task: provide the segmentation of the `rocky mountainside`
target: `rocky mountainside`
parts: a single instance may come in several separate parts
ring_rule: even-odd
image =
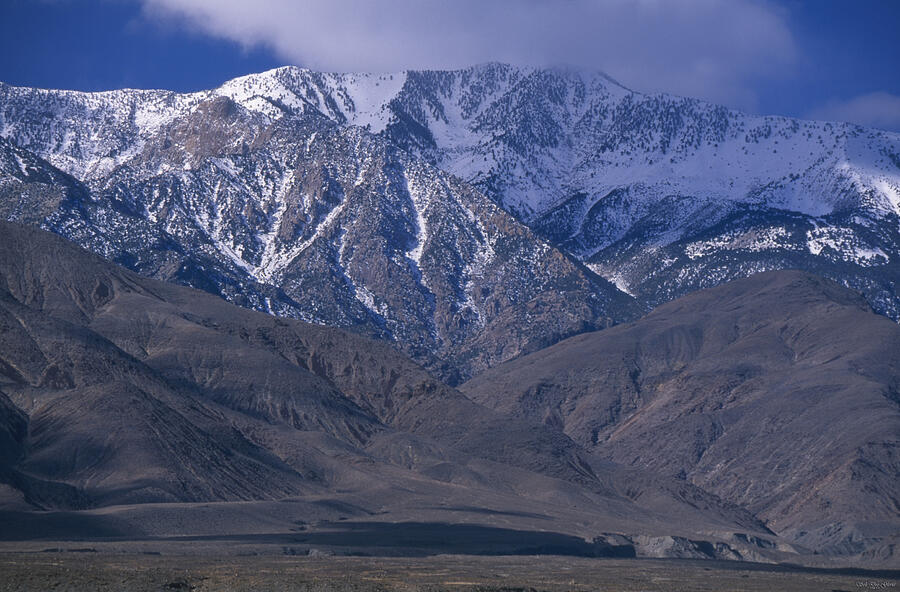
[[[0,186],[10,197],[2,206],[7,219],[35,222],[140,273],[205,289],[247,307],[333,326],[345,326],[395,343],[451,383],[505,359],[548,345],[566,336],[634,316],[641,311],[634,300],[540,238],[470,186],[360,128],[338,125],[317,111],[290,111],[277,118],[245,107],[224,96],[179,97],[125,91],[98,95],[62,93],[60,110],[73,125],[60,132],[57,115],[43,128],[40,113],[19,114],[37,124],[10,133],[20,145],[4,141],[6,172]],[[33,96],[24,101],[5,99],[4,108],[34,109],[41,102]],[[166,106],[168,118],[143,115],[135,105]],[[59,146],[57,154],[38,147],[43,142]],[[83,136],[99,136],[110,141],[88,143]],[[157,127],[139,128],[135,123],[149,120]],[[56,169],[65,165],[80,181]],[[52,190],[61,179],[72,187]],[[56,143],[57,132],[71,139]]]
[[[900,319],[900,138],[897,134],[833,123],[750,116],[692,99],[632,92],[604,75],[488,64],[458,71],[412,71],[393,74],[329,74],[288,67],[231,80],[218,89],[191,94],[131,90],[85,93],[0,86],[0,136],[82,183],[91,198],[86,208],[63,207],[40,224],[140,272],[217,292],[242,305],[333,325],[352,326],[389,339],[451,381],[579,331],[634,317],[640,311],[694,290],[770,269],[802,268],[861,291],[878,312]],[[525,323],[534,327],[529,336],[516,333]]]
[[[789,549],[747,512],[685,483],[598,461],[562,433],[532,421],[507,417],[477,404],[443,384],[391,347],[347,332],[245,310],[202,292],[148,279],[112,265],[50,233],[2,221],[0,228],[0,513],[4,526],[0,539],[111,536],[122,537],[261,534],[294,543],[319,523],[351,518],[364,522],[372,535],[351,544],[370,550],[390,544],[391,523],[435,523],[436,530],[463,521],[499,537],[499,526],[508,529],[502,544],[509,553],[540,549],[529,545],[566,543],[557,552],[599,554],[621,551],[736,558],[772,558]],[[602,532],[629,534],[628,548],[604,542]],[[454,540],[439,544],[477,553],[478,541]]]
[[[770,269],[799,268],[822,274],[863,292],[878,311],[900,319],[897,285],[900,236],[900,135],[850,125],[772,117],[753,117],[693,99],[631,92],[605,76],[558,70],[526,70],[494,64],[457,72],[409,72],[401,89],[381,111],[382,134],[478,187],[541,234],[651,307],[694,290]]]
[[[490,370],[463,385],[463,391],[477,401],[501,411],[555,426],[584,446],[610,459],[681,478],[755,512],[775,531],[800,543],[831,552],[893,556],[900,519],[900,456],[900,327],[871,311],[861,296],[832,282],[803,272],[781,271],[762,274],[692,294],[661,306],[635,323],[574,337]]]
[[[13,245],[4,252],[0,417],[3,495],[16,505],[75,508],[151,502],[192,503],[320,496],[376,514],[389,506],[419,517],[454,499],[516,515],[494,514],[540,531],[535,515],[549,515],[583,539],[607,523],[601,542],[712,532],[724,544],[736,532],[780,553],[789,548],[891,561],[896,540],[897,327],[838,286],[800,272],[755,276],[767,270],[802,268],[862,293],[869,307],[896,321],[900,315],[900,135],[848,125],[750,116],[691,99],[632,92],[604,75],[488,64],[463,70],[388,74],[327,74],[289,67],[231,80],[217,89],[190,94],[131,90],[91,93],[0,86],[0,217],[45,228],[141,275],[130,274],[16,226],[1,227]],[[140,276],[193,286],[269,317]],[[645,544],[695,551],[705,547],[672,540]],[[751,279],[665,302],[748,275]],[[388,341],[417,363],[366,337]],[[352,329],[355,335],[302,322]],[[113,425],[109,443],[96,435]]]

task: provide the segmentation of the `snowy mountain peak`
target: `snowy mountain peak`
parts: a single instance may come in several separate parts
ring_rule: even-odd
[[[245,306],[328,325],[344,326],[392,341],[451,382],[487,366],[580,331],[634,316],[640,308],[629,298],[542,240],[474,188],[395,145],[386,134],[395,114],[389,107],[419,75],[341,75],[286,68],[233,80],[216,90],[184,95],[148,93],[142,105],[129,90],[101,96],[59,96],[55,117],[48,117],[34,91],[16,88],[0,106],[0,116],[10,137],[9,168],[18,170],[15,150],[23,150],[48,169],[64,168],[83,183],[84,200],[50,202],[39,224],[145,274],[205,288]],[[0,181],[19,196],[42,195],[45,185],[10,174]],[[165,99],[172,107],[155,118],[146,117]],[[2,213],[18,218],[28,204]]]
[[[141,250],[130,266],[216,291],[247,305],[330,324],[361,325],[430,355],[478,338],[495,320],[530,322],[522,307],[563,276],[578,277],[576,292],[588,300],[578,318],[547,320],[547,334],[563,335],[607,317],[628,318],[609,309],[613,301],[654,305],[689,291],[768,269],[798,267],[832,277],[865,293],[876,310],[899,318],[900,138],[898,134],[843,124],[752,116],[694,99],[633,92],[601,73],[489,63],[464,69],[373,74],[320,73],[292,66],[232,79],[216,89],[189,94],[129,90],[87,94],[0,86],[0,136],[84,184],[98,210],[90,220],[59,215],[45,224],[114,259]],[[112,240],[120,224],[143,228],[138,234],[171,255],[171,244],[203,254],[177,265],[134,242]],[[506,291],[491,283],[519,274],[531,283]],[[363,253],[383,253],[382,263],[365,265]],[[399,297],[387,293],[392,282],[408,286]],[[376,234],[361,232],[365,224],[375,224]],[[618,285],[618,292],[587,269]],[[437,293],[450,304],[441,310]]]

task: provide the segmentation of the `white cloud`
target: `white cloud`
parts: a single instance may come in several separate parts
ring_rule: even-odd
[[[146,15],[169,23],[180,22],[207,34],[236,41],[246,46],[266,45],[288,62],[316,69],[340,71],[394,71],[406,69],[453,68],[489,61],[536,65],[565,64],[604,71],[637,90],[660,91],[696,96],[752,110],[755,106],[754,80],[783,76],[797,58],[795,44],[782,13],[760,0],[378,0],[141,0]]]
[[[864,126],[896,131],[900,131],[900,97],[886,92],[875,92],[869,94],[861,95],[845,101],[833,100],[809,113],[808,118],[813,119],[850,122]]]

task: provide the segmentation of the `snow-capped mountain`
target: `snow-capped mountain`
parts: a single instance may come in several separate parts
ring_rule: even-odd
[[[13,196],[2,208],[8,219],[22,219],[20,203],[28,197],[47,214],[34,221],[103,255],[146,274],[204,288],[249,307],[329,325],[348,327],[391,340],[452,383],[500,361],[554,342],[568,335],[635,315],[639,310],[633,300],[540,238],[472,187],[358,126],[339,125],[318,110],[284,107],[279,116],[235,102],[221,91],[180,97],[124,91],[97,96],[63,92],[74,101],[59,111],[75,119],[70,127],[42,117],[37,100],[3,101],[7,109],[16,102],[24,107],[6,128],[15,141],[3,140],[9,172],[0,183]],[[71,200],[45,198],[60,182],[47,180],[55,176],[73,184]],[[137,116],[143,99],[153,106],[168,104],[171,110],[153,117]],[[55,168],[75,162],[70,175]],[[6,87],[9,92],[44,94]],[[254,96],[242,100],[253,107]],[[20,158],[33,164],[18,166]]]
[[[605,75],[489,64],[464,70],[378,74],[326,74],[290,67],[238,78],[216,89],[189,94],[129,90],[89,93],[0,86],[0,218],[41,226],[140,274],[201,288],[248,308],[359,332],[389,341],[451,385],[483,373],[465,387],[473,398],[538,423],[521,425],[528,439],[495,438],[512,420],[504,414],[486,425],[485,412],[414,367],[360,339],[328,329],[302,340],[286,320],[235,322],[196,308],[216,301],[138,281],[82,254],[63,256],[73,281],[57,278],[63,245],[8,224],[6,289],[14,312],[25,310],[53,351],[74,347],[93,333],[119,339],[112,359],[106,340],[87,339],[100,356],[78,357],[81,374],[121,379],[137,360],[156,360],[165,375],[160,391],[204,389],[237,412],[303,429],[358,436],[375,425],[438,438],[468,454],[491,443],[519,469],[535,470],[536,454],[562,430],[590,448],[620,442],[603,454],[619,462],[656,468],[714,490],[726,500],[790,522],[769,525],[803,545],[886,559],[895,544],[882,523],[892,510],[894,415],[882,411],[897,401],[893,324],[870,313],[854,294],[804,273],[775,273],[686,297],[636,322],[548,347],[568,336],[629,319],[682,294],[766,270],[796,268],[827,276],[863,293],[875,310],[900,320],[900,135],[842,124],[747,115],[691,99],[631,92]],[[39,361],[30,374],[10,362],[5,376],[21,396],[74,388],[68,370],[33,352],[13,319],[8,350]],[[400,439],[366,448],[364,465],[380,454],[406,465],[416,441]],[[717,482],[738,449],[756,473],[757,494],[740,478]],[[676,482],[677,499],[721,520],[719,505]],[[484,484],[477,471],[455,471],[440,452],[437,481]],[[592,467],[553,452],[553,475],[579,474],[595,481]],[[844,456],[821,452],[825,432],[845,418]],[[19,451],[27,415],[0,400]],[[296,368],[280,376],[269,371],[275,354],[315,379],[298,390]],[[776,416],[793,422],[773,435],[757,428]],[[46,314],[73,340],[63,347],[55,329],[42,329]],[[95,313],[115,296],[120,304],[104,322]],[[786,465],[795,477],[787,498],[781,495]],[[651,497],[667,516],[670,495]],[[856,429],[874,418],[882,428]],[[21,257],[28,243],[41,252]],[[223,344],[241,351],[219,356]],[[813,452],[800,454],[792,438]],[[627,498],[642,497],[629,483]]]
[[[289,68],[233,81],[222,90],[245,102],[267,95],[295,108],[314,107],[337,122],[364,126],[479,188],[517,218],[627,291],[652,306],[684,293],[768,269],[797,267],[818,272],[864,292],[875,309],[900,319],[898,288],[898,215],[900,211],[900,135],[851,125],[776,117],[755,117],[692,99],[632,92],[604,75],[561,70],[526,69],[490,64],[456,72],[409,72],[391,76],[317,75]]]
[[[605,75],[562,70],[522,69],[497,63],[454,72],[409,72],[392,75],[324,75],[288,68],[232,81],[220,90],[247,104],[267,96],[294,109],[316,109],[338,123],[363,126],[479,188],[510,213],[620,287],[652,306],[693,290],[770,269],[799,267],[829,276],[865,293],[876,310],[900,319],[900,297],[897,290],[900,199],[900,135],[851,125],[776,117],[755,117],[693,99],[631,92]]]
[[[339,326],[355,326],[395,341],[430,367],[461,368],[462,376],[568,334],[636,314],[635,298],[649,307],[690,291],[769,269],[798,267],[831,277],[863,292],[877,311],[900,318],[900,135],[843,124],[747,115],[692,99],[632,92],[604,75],[488,64],[464,70],[366,74],[329,74],[288,67],[231,80],[217,89],[190,94],[126,90],[91,94],[0,86],[0,128],[12,171],[18,157],[40,161],[47,172],[27,184],[30,192],[46,196],[49,174],[65,177],[68,196],[43,217],[41,224],[138,271],[218,292],[246,306]],[[24,165],[3,180],[21,204]]]

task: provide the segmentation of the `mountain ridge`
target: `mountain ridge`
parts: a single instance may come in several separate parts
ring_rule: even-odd
[[[198,104],[194,111],[165,125],[128,152],[128,162],[114,168],[110,175],[82,183],[89,199],[61,205],[38,223],[145,274],[205,288],[251,308],[338,326],[355,326],[362,332],[391,340],[452,382],[454,374],[466,377],[494,362],[545,345],[560,337],[636,314],[640,309],[611,285],[524,228],[478,192],[359,128],[337,126],[315,113],[271,121],[221,96]],[[528,335],[520,329],[526,316],[534,326]],[[567,306],[550,305],[561,298]]]
[[[474,187],[544,238],[650,308],[688,292],[768,269],[805,268],[863,292],[877,311],[900,320],[900,297],[897,293],[900,191],[900,135],[846,124],[802,121],[778,116],[752,116],[694,99],[630,91],[603,74],[563,69],[522,68],[492,62],[467,69],[376,74],[321,73],[290,66],[232,79],[216,89],[181,95],[167,91],[113,91],[97,94],[0,87],[0,134],[92,185],[140,153],[155,134],[224,97],[264,121],[299,118],[364,130]],[[240,264],[239,243],[226,237],[215,256]],[[48,113],[67,122],[61,127],[45,117]],[[316,141],[310,127],[301,141]]]
[[[113,537],[135,541],[199,535],[226,540],[241,533],[302,543],[304,532],[333,531],[333,522],[353,517],[389,538],[364,542],[363,549],[389,545],[391,525],[412,521],[443,523],[471,522],[479,528],[516,525],[534,534],[554,529],[577,536],[581,544],[557,549],[566,553],[611,553],[608,543],[588,542],[609,528],[632,534],[631,552],[699,555],[713,543],[675,549],[672,536],[723,543],[713,556],[774,558],[804,553],[779,541],[748,513],[692,486],[592,458],[563,434],[538,424],[505,416],[472,402],[387,345],[348,332],[246,310],[202,292],[149,279],[115,266],[57,236],[26,226],[0,222],[0,442],[0,513],[11,528],[0,535],[3,540],[29,540],[48,536]],[[523,550],[522,541],[508,540],[508,551]],[[770,546],[746,544],[749,536]]]

